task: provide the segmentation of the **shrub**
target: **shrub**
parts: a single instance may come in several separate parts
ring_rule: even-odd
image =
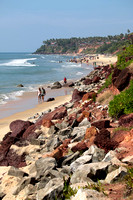
[[[111,73],[106,80],[103,86],[99,89],[98,93],[100,93],[103,89],[108,88],[108,86],[112,84],[112,73]]]
[[[121,52],[118,56],[117,66],[119,69],[123,69],[130,65],[131,62],[132,64],[133,60],[133,45],[129,45],[131,46],[126,47],[124,51]]]
[[[110,100],[109,107],[109,113],[111,117],[118,118],[122,115],[124,114],[128,114],[133,112],[133,79],[130,83],[130,87],[127,90],[123,91],[118,95],[114,96],[114,98],[111,102]]]

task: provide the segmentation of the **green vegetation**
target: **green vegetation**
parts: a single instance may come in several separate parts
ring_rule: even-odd
[[[35,53],[40,54],[60,54],[73,53],[77,53],[81,49],[83,54],[94,53],[113,53],[122,49],[123,46],[128,46],[130,42],[127,32],[126,34],[121,33],[120,35],[111,36],[103,37],[96,37],[78,38],[74,37],[69,39],[52,39],[44,41],[43,40],[43,45],[38,49],[37,49]]]
[[[127,174],[124,178],[126,183],[126,194],[124,195],[128,196],[132,194],[133,192],[133,168],[129,168]]]
[[[113,133],[115,133],[119,131],[131,131],[129,130],[133,129],[132,125],[131,127],[125,127],[121,126],[116,128],[113,130]]]
[[[71,182],[64,180],[64,184],[63,193],[63,199],[70,199],[71,197],[72,196],[76,194],[77,192],[77,190],[76,189],[72,189],[69,184]]]
[[[124,50],[118,55],[117,68],[122,69],[123,69],[130,65],[131,62],[132,64],[133,60],[133,45],[129,45],[128,47],[124,48]]]
[[[109,87],[110,84],[111,86],[112,80],[112,73],[111,73],[106,80],[103,86],[99,89],[98,93],[99,93],[104,89]]]
[[[133,79],[130,83],[130,87],[127,90],[123,91],[118,95],[114,96],[114,98],[111,102],[110,100],[109,107],[109,113],[111,117],[118,118],[122,115],[124,114],[128,114],[133,112]]]
[[[101,192],[105,195],[106,195],[104,191],[104,188],[102,183],[98,180],[97,183],[88,183],[87,186],[83,187],[83,189],[88,189],[95,190],[99,192]]]

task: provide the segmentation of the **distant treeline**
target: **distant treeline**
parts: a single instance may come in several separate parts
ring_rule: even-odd
[[[79,53],[83,54],[92,53],[101,53],[99,54],[108,53],[114,53],[120,50],[125,46],[128,46],[131,42],[129,35],[133,35],[130,32],[129,30],[128,33],[123,34],[122,32],[120,35],[115,35],[113,36],[109,35],[106,37],[96,37],[78,38],[74,37],[69,39],[52,39],[44,41],[42,46],[36,50],[35,54],[60,54]]]

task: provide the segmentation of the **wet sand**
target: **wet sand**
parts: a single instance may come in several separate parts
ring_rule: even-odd
[[[36,113],[40,113],[45,111],[49,109],[53,110],[56,107],[60,105],[66,103],[64,102],[69,102],[71,100],[71,96],[72,96],[70,93],[69,95],[61,96],[56,97],[54,101],[49,102],[45,102],[38,104],[33,108],[26,110],[25,111],[16,113],[8,117],[1,119],[0,120],[0,142],[3,139],[4,135],[10,131],[9,126],[11,122],[18,119],[25,120],[26,120],[30,117],[35,115]]]

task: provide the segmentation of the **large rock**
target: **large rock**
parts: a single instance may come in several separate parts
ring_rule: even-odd
[[[124,126],[128,127],[133,126],[133,113],[126,115],[120,117],[119,120],[119,124],[120,126]]]
[[[92,99],[96,97],[98,95],[94,92],[89,92],[85,94],[82,99],[83,102],[87,100],[92,98]]]
[[[28,121],[18,120],[14,120],[16,121],[11,122],[10,126],[10,130],[12,131],[11,137],[18,137],[22,136],[22,135],[28,128],[28,127],[32,125],[34,123],[32,123]]]
[[[122,70],[116,79],[114,83],[114,84],[119,91],[121,91],[126,87],[130,84],[129,83],[131,75],[128,68],[126,68]]]
[[[81,92],[76,89],[74,89],[72,96],[72,101],[80,101],[85,93],[86,92]]]
[[[84,140],[89,139],[91,139],[93,136],[93,140],[98,133],[97,129],[93,126],[92,126],[88,128],[87,127],[86,132],[84,138]]]
[[[92,126],[94,126],[99,129],[108,128],[110,127],[110,121],[106,119],[104,120],[98,120],[91,123]]]
[[[79,151],[80,152],[84,151],[88,149],[87,144],[83,141],[80,142],[71,148],[72,151],[75,152]]]
[[[25,176],[28,176],[28,174],[21,170],[12,166],[12,168],[11,166],[8,172],[8,175],[13,176],[15,176],[21,178]]]
[[[106,179],[105,180],[106,183],[112,183],[116,181],[121,178],[127,174],[127,169],[124,167],[119,167],[119,168],[113,171],[108,174],[107,175]]]
[[[55,200],[55,196],[58,199],[63,199],[61,198],[62,196],[63,188],[64,184],[63,179],[59,178],[55,178],[51,180],[46,184],[45,188],[42,189],[38,191],[37,190],[37,194],[36,199],[39,200]]]
[[[73,153],[65,157],[64,158],[64,162],[63,160],[62,165],[69,165],[77,159],[80,155],[80,153],[78,152],[74,152],[76,153]]]
[[[74,128],[71,134],[71,137],[75,139],[72,140],[72,142],[76,141],[80,141],[84,138],[86,131],[86,130],[88,126],[83,126],[79,127],[74,127]]]
[[[83,82],[84,85],[90,85],[92,82],[92,80],[88,78],[86,78]]]
[[[92,157],[91,155],[85,155],[83,156],[82,156],[78,158],[73,162],[72,162],[70,166],[71,168],[72,172],[75,172],[80,165],[83,165],[89,163],[91,161]]]
[[[120,69],[116,68],[115,68],[112,75],[112,83],[114,84],[121,71]]]
[[[108,168],[110,164],[109,162],[99,162],[95,163],[86,164],[79,166],[75,172],[73,174],[71,178],[71,182],[72,184],[77,183],[96,181],[95,182],[98,180],[103,180],[105,179],[108,172]]]
[[[105,151],[104,150],[99,148],[95,145],[91,145],[89,149],[83,153],[84,157],[86,155],[91,155],[92,157],[92,163],[96,162],[100,162],[104,160],[103,159],[105,155]]]
[[[100,131],[96,136],[94,140],[94,144],[95,144],[100,148],[104,149],[106,153],[107,152],[110,150],[114,150],[118,145],[118,143],[112,140],[110,136],[110,132],[106,129],[101,129]]]
[[[51,88],[52,89],[58,89],[62,87],[63,86],[59,83],[61,82],[56,81],[58,82],[55,82]]]
[[[56,108],[55,110],[49,113],[47,113],[43,116],[41,120],[39,120],[36,124],[36,126],[41,125],[42,125],[42,123],[44,119],[48,120],[52,120],[61,119],[65,117],[66,115],[67,117],[67,109],[63,106]]]
[[[36,169],[37,173],[37,178],[40,178],[38,177],[43,176],[43,174],[47,171],[45,170],[52,169],[56,166],[56,162],[55,158],[49,157],[45,157],[47,158],[41,158],[36,161],[35,164]]]

